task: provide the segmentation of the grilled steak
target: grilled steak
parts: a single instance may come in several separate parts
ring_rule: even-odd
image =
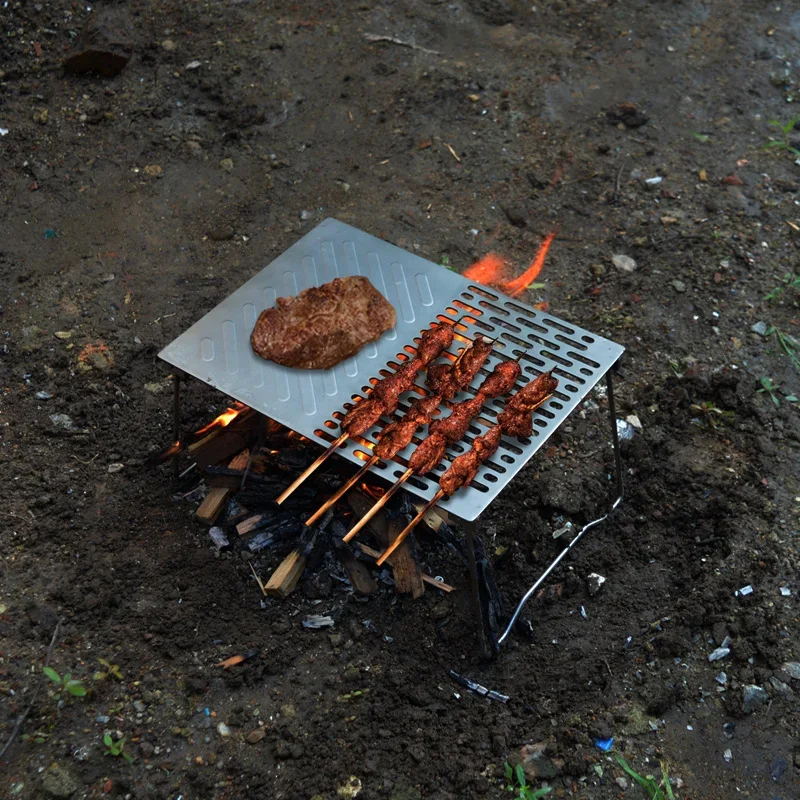
[[[261,312],[251,335],[251,346],[258,355],[268,360],[290,367],[304,369],[327,369],[354,355],[368,342],[375,340],[396,324],[396,315],[392,306],[372,285],[366,277],[335,278],[329,283],[307,289],[295,297],[277,299],[276,306]]]

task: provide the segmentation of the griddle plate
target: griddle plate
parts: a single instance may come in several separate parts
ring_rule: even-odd
[[[497,292],[334,219],[327,219],[315,228],[161,351],[160,358],[324,446],[338,435],[338,418],[356,397],[364,397],[373,380],[387,374],[414,351],[411,346],[421,331],[440,319],[461,320],[457,328],[467,339],[482,334],[497,339],[496,352],[474,381],[472,392],[499,357],[516,358],[522,353],[523,376],[519,385],[552,368],[560,383],[557,393],[536,413],[533,439],[523,442],[505,437],[495,456],[482,467],[473,485],[440,505],[461,519],[474,520],[511,480],[622,354],[624,347]],[[274,305],[277,297],[295,295],[304,289],[349,275],[365,275],[397,310],[397,326],[332,370],[307,371],[290,369],[261,359],[252,352],[248,338],[261,311]],[[356,464],[363,463],[376,439],[377,427],[358,441],[349,440],[338,452]],[[373,471],[391,482],[402,474],[413,444],[392,463],[376,465]],[[503,405],[503,400],[490,400],[465,443],[484,432]],[[410,492],[428,500],[439,487],[435,479],[414,477],[406,486]],[[460,444],[447,451],[452,457],[467,448]],[[465,343],[457,338],[451,349],[454,356]],[[435,478],[448,466],[443,464],[431,475]],[[418,385],[424,387],[424,373],[419,376]]]

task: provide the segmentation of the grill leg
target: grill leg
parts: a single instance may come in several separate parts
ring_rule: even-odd
[[[493,651],[489,646],[482,612],[474,543],[474,533],[478,526],[476,521],[471,522],[464,522],[469,568],[472,612],[477,630],[480,656],[482,660],[489,660],[493,655]]]
[[[181,431],[181,383],[182,371],[176,370],[174,377],[173,408],[173,436],[175,444],[180,441]],[[173,482],[177,484],[179,477],[180,452],[176,452],[172,458]]]
[[[608,512],[601,517],[586,524],[574,537],[564,549],[551,563],[538,579],[530,588],[519,602],[505,630],[497,641],[497,646],[502,645],[511,632],[516,621],[524,606],[564,558],[575,546],[588,530],[605,521],[621,503],[623,498],[623,474],[621,456],[617,431],[612,377],[610,369],[606,374],[608,405],[615,462],[615,490],[616,498],[612,502]]]

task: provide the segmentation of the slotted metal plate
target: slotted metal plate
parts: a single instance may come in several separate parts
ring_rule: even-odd
[[[560,382],[556,394],[535,413],[534,435],[530,440],[504,439],[499,450],[479,472],[472,486],[457,493],[441,506],[462,519],[474,520],[517,473],[623,353],[622,346],[524,304],[336,220],[328,218],[161,351],[160,358],[324,446],[338,436],[338,419],[353,402],[364,397],[373,383],[413,355],[413,345],[420,332],[441,318],[456,322],[457,337],[446,358],[454,358],[465,343],[479,334],[496,340],[495,352],[471,386],[472,393],[499,358],[519,358],[524,371],[518,386],[551,368]],[[349,275],[365,275],[397,310],[397,326],[376,342],[366,345],[357,355],[329,370],[293,370],[261,359],[252,352],[248,338],[259,314],[280,296],[295,295],[306,288]],[[494,420],[504,401],[490,400],[464,442],[449,449],[448,459],[465,450]],[[338,452],[357,464],[369,457],[379,426],[355,441],[349,440]],[[408,490],[427,500],[438,490],[437,478],[447,466],[446,462],[424,478],[413,477],[406,485]],[[402,474],[413,444],[393,462],[375,465],[374,472],[392,482]],[[398,411],[398,417],[406,410],[410,392]],[[425,376],[422,372],[417,380],[421,391]]]

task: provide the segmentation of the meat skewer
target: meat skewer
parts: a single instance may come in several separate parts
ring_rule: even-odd
[[[518,361],[502,361],[493,370],[484,380],[475,396],[454,406],[449,417],[437,420],[430,425],[428,437],[417,447],[409,461],[408,468],[395,483],[351,529],[344,537],[344,541],[350,541],[402,486],[412,474],[424,475],[436,466],[444,456],[447,444],[456,442],[463,438],[471,422],[489,398],[502,396],[512,390],[521,372]]]
[[[406,415],[401,419],[392,423],[384,430],[371,458],[347,481],[305,522],[305,526],[311,526],[351,488],[355,485],[374,464],[381,459],[390,460],[410,443],[417,428],[428,423],[442,400],[438,395],[418,397],[413,400]]]
[[[511,397],[504,410],[498,417],[498,423],[490,428],[485,434],[475,439],[470,450],[454,459],[447,471],[439,479],[440,488],[387,548],[377,561],[377,565],[382,565],[413,530],[433,506],[443,498],[452,496],[459,488],[468,487],[477,474],[479,467],[497,451],[503,434],[526,438],[532,434],[532,412],[550,397],[559,383],[550,373],[544,373],[529,383]]]
[[[283,492],[274,500],[279,506],[343,444],[348,437],[360,435],[370,428],[384,413],[394,413],[401,394],[413,386],[417,372],[421,367],[433,362],[445,350],[451,345],[454,337],[453,327],[446,323],[437,323],[434,327],[427,329],[422,333],[416,356],[405,364],[396,372],[378,382],[373,389],[373,397],[358,404],[351,409],[342,421],[342,434]]]
[[[414,363],[418,360],[435,359],[438,354],[430,341],[426,341],[424,333],[418,349],[418,358],[407,363],[393,375],[378,383],[373,391],[376,396],[362,402],[349,411],[341,424],[346,434],[353,436],[363,434],[383,415],[393,413],[398,405],[400,395],[414,384],[417,368]],[[331,497],[305,522],[310,526],[336,502],[381,458],[390,460],[411,441],[417,428],[428,423],[442,399],[441,395],[437,394],[414,402],[409,412],[403,419],[389,425],[382,436],[373,456]],[[479,337],[463,350],[452,364],[437,365],[437,386],[451,397],[467,386],[488,357],[492,349],[491,341]],[[380,499],[377,506],[363,522],[364,525],[392,496],[398,489],[394,489]],[[343,433],[339,441],[347,437]]]

